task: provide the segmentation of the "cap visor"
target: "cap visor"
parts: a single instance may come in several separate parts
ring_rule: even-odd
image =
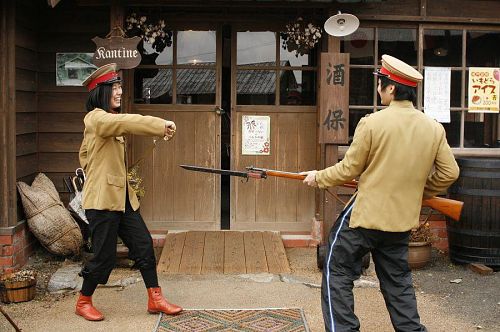
[[[380,70],[376,70],[374,73],[373,71],[373,75],[383,77],[389,77],[389,75],[381,73]]]

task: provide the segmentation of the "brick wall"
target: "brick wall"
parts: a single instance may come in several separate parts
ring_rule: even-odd
[[[446,218],[442,215],[432,215],[429,220],[431,231],[435,238],[432,244],[433,247],[443,252],[448,253],[449,249],[447,229],[446,224]]]
[[[29,257],[38,244],[39,243],[30,231],[26,229],[26,223],[23,222],[20,226],[13,228],[5,229],[8,231],[0,233],[0,274],[16,271],[23,267],[27,262]],[[11,230],[11,234],[4,234],[9,232]]]

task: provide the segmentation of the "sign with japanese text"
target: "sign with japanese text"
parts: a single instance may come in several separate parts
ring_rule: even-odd
[[[451,84],[451,67],[425,67],[424,90],[424,112],[431,117],[442,123],[450,123],[450,106]]]
[[[499,90],[500,72],[499,68],[471,67],[469,69],[468,94],[468,104],[469,112],[476,112],[499,113]]]
[[[270,116],[242,116],[242,155],[270,155]]]
[[[321,60],[320,83],[320,96],[319,111],[320,115],[319,124],[319,143],[326,144],[348,144],[349,116],[349,54],[343,53],[321,53]]]

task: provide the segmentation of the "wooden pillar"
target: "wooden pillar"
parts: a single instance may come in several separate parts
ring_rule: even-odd
[[[2,1],[0,5],[0,81],[0,192],[0,229],[4,227],[14,226],[17,222],[16,195],[16,129],[15,86],[15,1]]]

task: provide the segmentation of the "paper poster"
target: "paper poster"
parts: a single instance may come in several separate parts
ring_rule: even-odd
[[[242,116],[242,155],[270,155],[270,116]]]
[[[450,106],[451,84],[451,68],[447,67],[425,67],[424,88],[424,113],[442,123],[450,123]]]
[[[499,109],[498,90],[499,90],[500,70],[497,68],[487,68],[469,67],[468,94],[468,102],[469,112],[477,112],[498,113]]]

